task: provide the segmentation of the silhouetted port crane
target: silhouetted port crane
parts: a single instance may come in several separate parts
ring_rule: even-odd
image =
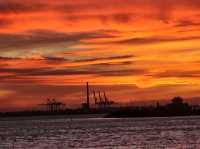
[[[110,101],[107,97],[105,92],[104,90],[104,95],[105,103],[106,105],[110,105],[114,104],[114,101]]]
[[[95,105],[95,109],[98,102],[98,98],[96,97],[96,93],[97,92],[93,91],[93,96]]]
[[[114,102],[109,100],[106,95],[105,91],[102,93],[104,93],[102,98],[100,90],[98,93],[98,97],[97,98],[96,93],[93,89],[93,96],[95,107],[95,109],[98,105],[99,108],[106,108],[111,105],[115,103]],[[82,103],[82,109],[87,110],[85,111],[90,110],[90,91],[89,84],[90,83],[86,82],[86,102]]]
[[[104,100],[101,96],[101,92],[99,90],[98,94],[99,92],[99,102],[97,102],[98,105],[102,107],[103,105],[104,107]]]
[[[41,104],[39,105],[46,106],[47,111],[50,112],[57,112],[61,111],[62,107],[66,105],[65,104],[61,102],[56,101],[56,99],[47,99],[47,102],[45,104]]]
[[[114,104],[114,101],[110,101],[107,97],[105,91],[102,93],[104,93],[104,97],[101,96],[101,92],[99,91],[98,93],[99,97],[99,101],[98,98],[96,96],[95,91],[93,91],[93,95],[95,103],[95,108],[97,104],[99,107],[100,108],[106,108],[111,105]]]

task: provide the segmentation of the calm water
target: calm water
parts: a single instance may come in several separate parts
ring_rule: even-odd
[[[187,149],[200,148],[200,117],[185,117],[163,118],[148,118],[126,119],[105,119],[101,118],[93,119],[76,119],[56,118],[52,119],[35,117],[34,119],[12,120],[0,120],[0,149],[9,149],[13,148],[20,149],[59,149],[82,148],[93,148],[100,149],[104,148],[107,149],[111,148],[122,149],[142,148],[153,149],[166,148],[175,149],[173,148]]]

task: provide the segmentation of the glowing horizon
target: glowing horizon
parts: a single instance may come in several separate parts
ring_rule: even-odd
[[[128,102],[129,100],[142,101],[165,99],[174,96],[183,96],[187,98],[200,97],[200,22],[198,18],[200,17],[200,4],[199,0],[179,0],[175,1],[171,0],[159,0],[155,1],[151,0],[72,0],[60,0],[56,1],[52,0],[41,1],[37,0],[33,1],[29,0],[8,0],[0,2],[0,102],[1,104],[0,109],[15,108],[26,108],[37,104],[47,97],[56,97],[61,99],[68,104],[80,103],[84,97],[83,87],[87,81],[103,90],[107,89],[111,98],[117,101],[124,102]]]

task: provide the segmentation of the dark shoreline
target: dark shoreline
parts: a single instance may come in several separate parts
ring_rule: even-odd
[[[124,109],[120,109],[120,110],[109,113],[74,113],[68,114],[64,112],[53,113],[45,112],[40,112],[38,113],[37,111],[25,112],[14,112],[4,113],[0,113],[0,121],[5,118],[5,119],[10,118],[32,118],[37,117],[46,118],[44,117],[53,118],[64,118],[68,119],[75,118],[140,118],[159,117],[177,117],[196,116],[200,116],[200,111],[197,112],[199,113],[191,113],[179,114],[181,113],[173,114],[165,113],[161,114],[157,113],[157,114],[148,113],[148,114],[143,112],[141,113],[137,113],[133,110]]]
[[[38,118],[45,119],[82,119],[99,118],[103,118],[107,119],[112,118],[118,118],[122,119],[131,118],[158,118],[175,117],[186,117],[200,116],[200,114],[196,115],[195,114],[189,115],[164,115],[166,116],[156,115],[140,116],[129,116],[125,115],[117,116],[111,116],[107,114],[88,114],[66,115],[61,114],[63,115],[56,114],[58,115],[53,114],[55,115],[32,115],[26,116],[28,115],[9,116],[0,116],[0,121],[14,120],[18,119],[16,120],[37,120]]]
[[[186,116],[196,116],[200,115],[200,106],[198,105],[193,106],[188,104],[182,101],[184,100],[180,97],[174,97],[169,104],[161,106],[158,102],[155,106],[141,107],[132,107],[134,106],[126,107],[112,107],[92,108],[68,109],[57,111],[28,111],[14,112],[10,112],[0,113],[0,118],[7,117],[23,117],[44,116],[49,116],[47,117],[56,116],[65,116],[70,118],[71,117],[91,117],[95,118],[95,115],[105,115],[101,118],[127,118],[148,117],[165,117]]]

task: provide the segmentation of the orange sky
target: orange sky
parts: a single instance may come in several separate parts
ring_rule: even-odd
[[[0,110],[7,110],[11,108],[29,108],[42,102],[47,97],[56,97],[61,99],[70,106],[81,103],[84,98],[84,86],[86,81],[89,81],[96,90],[106,90],[109,97],[118,102],[143,101],[165,99],[180,95],[187,98],[200,97],[200,23],[199,19],[200,15],[200,0],[194,0],[100,0],[56,0],[47,0],[43,1],[39,0],[8,0],[0,2]]]

